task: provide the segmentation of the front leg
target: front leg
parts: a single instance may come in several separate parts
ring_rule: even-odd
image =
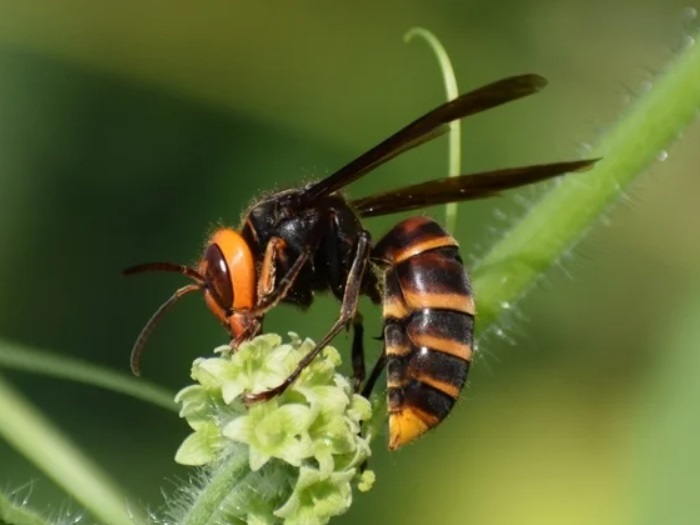
[[[298,378],[301,373],[312,361],[348,323],[355,318],[361,289],[362,280],[366,270],[371,246],[369,233],[364,231],[359,234],[352,265],[346,280],[345,290],[339,316],[335,323],[321,340],[308,354],[303,357],[293,372],[279,385],[269,390],[254,394],[244,394],[244,401],[248,404],[260,401],[268,400],[281,394]]]
[[[265,313],[282,301],[294,284],[301,270],[309,258],[313,245],[304,250],[278,284],[276,278],[277,262],[281,259],[286,263],[286,255],[284,251],[287,246],[286,241],[280,237],[272,237],[267,244],[257,283],[257,298],[255,308],[249,309],[233,310],[224,324],[232,336],[230,343],[231,348],[235,350],[244,342],[249,340],[261,332],[263,319]],[[234,338],[233,334],[237,334]]]
[[[262,317],[270,310],[279,304],[287,295],[289,291],[295,283],[298,276],[315,248],[315,245],[307,245],[281,280],[276,283],[274,260],[270,260],[265,268],[265,261],[264,261],[261,275],[267,274],[266,281],[261,286],[263,289],[263,295],[259,296],[256,307],[250,311],[251,316]]]
[[[261,267],[257,287],[257,303],[258,305],[268,297],[275,290],[277,261],[282,259],[283,264],[286,260],[286,255],[284,252],[287,246],[286,241],[280,237],[272,237],[268,242],[266,248],[265,253]]]

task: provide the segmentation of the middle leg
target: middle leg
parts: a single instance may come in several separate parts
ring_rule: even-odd
[[[244,394],[244,401],[249,404],[260,401],[268,400],[284,392],[298,377],[301,373],[344,327],[355,318],[364,274],[367,267],[371,247],[369,233],[364,231],[359,234],[352,265],[346,280],[346,284],[339,317],[326,334],[307,355],[303,357],[293,372],[278,386],[266,391],[255,394]]]

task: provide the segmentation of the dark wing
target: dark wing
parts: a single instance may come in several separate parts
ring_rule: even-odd
[[[498,195],[501,191],[526,185],[558,176],[570,172],[583,171],[591,167],[599,159],[595,159],[518,167],[438,179],[370,196],[352,201],[352,205],[362,217],[369,217],[389,214],[452,202],[478,199]]]
[[[527,74],[508,78],[492,83],[465,94],[440,106],[409,124],[399,131],[337,171],[326,178],[314,184],[304,192],[303,200],[307,204],[312,204],[322,197],[342,188],[402,153],[422,144],[447,132],[449,123],[453,121],[535,93],[546,85],[546,81],[543,77],[533,74]]]

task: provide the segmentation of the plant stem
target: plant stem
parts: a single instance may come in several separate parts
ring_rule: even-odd
[[[700,106],[700,46],[693,45],[672,64],[664,74],[660,75],[651,89],[638,99],[626,115],[606,134],[592,151],[592,158],[602,158],[590,172],[565,177],[549,192],[478,262],[473,271],[474,288],[477,292],[478,316],[478,327],[482,333],[491,326],[501,312],[533,286],[537,279],[579,240],[615,200],[623,196],[625,188],[657,159],[666,157],[665,149],[675,141],[683,128],[694,119]]]
[[[127,510],[126,497],[106,475],[84,455],[72,445],[70,441],[17,392],[0,377],[0,435],[77,500],[97,518],[107,525],[131,525],[140,521],[137,516],[130,516]]]
[[[4,367],[82,383],[131,396],[172,411],[177,411],[173,393],[163,388],[133,377],[106,369],[80,360],[35,349],[22,345],[0,340],[0,366]]]
[[[5,525],[49,525],[49,523],[45,518],[26,506],[24,503],[17,504],[13,502],[11,498],[0,492],[0,524]]]
[[[241,483],[249,471],[249,458],[247,453],[238,453],[234,450],[224,461],[217,465],[216,469],[207,480],[206,486],[199,494],[186,514],[177,524],[182,525],[205,525],[219,522],[215,516],[221,509],[223,503]]]

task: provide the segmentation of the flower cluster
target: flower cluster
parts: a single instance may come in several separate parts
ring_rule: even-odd
[[[176,398],[183,416],[194,431],[183,443],[176,454],[176,461],[188,465],[205,465],[215,469],[230,454],[248,450],[249,474],[265,473],[268,480],[282,474],[289,479],[286,499],[278,497],[268,517],[255,508],[255,521],[262,523],[326,523],[331,517],[345,512],[352,501],[352,484],[357,483],[360,490],[370,490],[374,477],[373,472],[363,469],[370,454],[369,442],[362,434],[362,424],[371,418],[371,405],[366,399],[353,393],[349,380],[335,371],[341,359],[336,349],[328,347],[304,370],[296,381],[281,395],[248,407],[241,401],[241,394],[261,392],[277,386],[294,370],[298,363],[314,346],[313,341],[290,334],[290,342],[284,344],[277,334],[266,334],[244,344],[234,353],[227,347],[218,348],[219,357],[197,359],[193,365],[192,377],[197,383],[182,390]]]

